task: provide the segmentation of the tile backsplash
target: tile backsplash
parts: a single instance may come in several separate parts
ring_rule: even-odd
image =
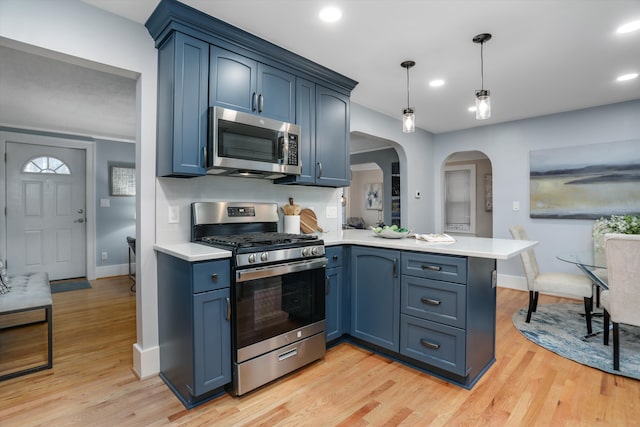
[[[306,186],[273,184],[270,180],[230,177],[205,176],[196,178],[156,178],[156,243],[163,244],[180,243],[190,240],[191,215],[190,206],[193,201],[233,201],[266,202],[278,204],[280,216],[279,231],[283,231],[283,215],[280,207],[288,202],[289,197],[293,197],[295,203],[304,208],[312,208],[316,213],[318,223],[325,232],[334,232],[340,229],[342,222],[340,199],[342,188],[327,188]],[[331,215],[337,211],[337,218],[327,218],[327,212]]]

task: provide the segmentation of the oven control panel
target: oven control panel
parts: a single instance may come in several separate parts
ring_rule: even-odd
[[[270,263],[291,261],[308,258],[313,258],[323,256],[325,253],[325,249],[324,245],[315,245],[311,246],[307,246],[292,248],[262,251],[251,253],[236,254],[236,267],[252,266]]]

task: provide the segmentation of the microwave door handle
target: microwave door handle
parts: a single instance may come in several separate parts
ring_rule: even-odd
[[[204,167],[207,168],[208,166],[208,151],[206,146],[203,146],[202,151],[203,149],[203,159]]]
[[[279,138],[278,136],[278,159],[280,163],[284,163],[285,157],[285,150],[286,152],[285,145],[285,138],[284,136],[280,136]]]

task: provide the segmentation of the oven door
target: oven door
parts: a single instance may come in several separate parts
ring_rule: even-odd
[[[323,258],[236,271],[233,292],[234,305],[233,320],[234,362],[240,363],[301,339],[320,333],[324,333],[325,326],[325,274],[327,259]]]

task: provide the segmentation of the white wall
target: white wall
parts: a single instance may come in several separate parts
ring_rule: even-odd
[[[451,133],[435,135],[433,164],[437,167],[453,152],[475,150],[484,152],[492,162],[493,172],[493,233],[495,238],[511,238],[508,229],[511,225],[521,224],[527,229],[529,238],[540,242],[535,250],[541,271],[563,271],[577,273],[576,267],[555,259],[558,253],[592,249],[591,230],[593,220],[530,219],[529,214],[529,151],[539,149],[575,146],[598,143],[640,139],[640,100],[495,125],[485,126]],[[498,262],[499,281],[500,285],[513,282],[516,275],[519,280],[524,276],[519,258]],[[435,200],[441,200],[441,181],[439,173],[435,180]],[[512,211],[512,201],[520,201],[521,211]],[[438,208],[435,212],[436,224],[441,223],[441,212]]]
[[[367,227],[374,226],[381,221],[383,221],[383,212],[380,210],[367,209],[365,205],[366,197],[366,185],[374,183],[383,183],[384,178],[381,168],[373,170],[352,171],[352,177],[349,195],[348,206],[348,217],[359,217],[363,218]],[[390,198],[390,194],[383,193],[383,199]]]
[[[157,72],[157,55],[153,40],[143,26],[76,0],[0,0],[0,44],[24,50],[38,50],[39,55],[48,52],[53,57],[125,76],[137,76],[137,116],[136,152],[137,178],[139,193],[136,207],[137,251],[137,271],[138,283],[136,296],[137,324],[137,342],[134,346],[134,369],[139,376],[145,377],[159,372],[156,276],[156,260],[153,245],[155,238],[155,153]]]
[[[440,169],[434,171],[433,146],[434,136],[430,133],[420,129],[408,134],[402,133],[401,120],[381,114],[355,103],[351,103],[351,133],[356,132],[384,139],[390,142],[397,151],[399,159],[402,185],[401,190],[401,223],[413,230],[427,233],[435,231],[434,226],[434,177]],[[414,197],[417,190],[422,194],[419,199]]]

